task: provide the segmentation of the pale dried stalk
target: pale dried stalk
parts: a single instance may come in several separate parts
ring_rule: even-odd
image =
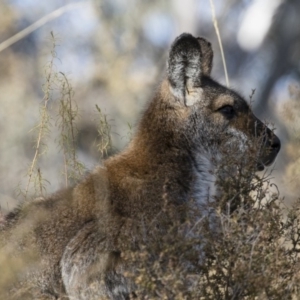
[[[59,17],[63,14],[68,11],[76,8],[82,5],[86,5],[88,3],[85,1],[77,3],[72,3],[64,6],[48,14],[37,21],[26,28],[22,30],[8,39],[0,43],[0,52],[7,48],[18,41],[22,39],[31,33],[44,25],[49,22]]]
[[[210,0],[210,4],[212,13],[212,20],[216,33],[218,40],[218,42],[220,47],[221,55],[224,69],[226,84],[228,88],[229,86],[229,81],[227,69],[225,57],[222,44],[221,38],[218,26],[218,23],[216,18],[215,9],[213,1],[214,0]]]

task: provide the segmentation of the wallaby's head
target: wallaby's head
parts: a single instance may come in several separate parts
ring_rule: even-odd
[[[259,171],[273,163],[280,149],[280,140],[265,124],[255,117],[246,101],[236,92],[219,84],[210,77],[213,59],[213,52],[210,43],[203,38],[197,38],[185,33],[176,38],[171,47],[167,64],[167,80],[162,84],[164,102],[168,102],[168,106],[180,116],[180,124],[172,124],[179,129],[183,125],[184,131],[179,134],[185,135],[187,145],[195,152],[210,155],[210,159],[218,156],[222,159],[224,150],[228,151],[236,147],[244,160],[249,156],[250,149],[255,143],[255,163]]]

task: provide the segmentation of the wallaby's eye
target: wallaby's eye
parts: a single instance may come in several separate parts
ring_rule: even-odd
[[[222,113],[227,119],[231,119],[235,116],[235,112],[234,108],[230,105],[226,105],[218,109],[218,112]]]

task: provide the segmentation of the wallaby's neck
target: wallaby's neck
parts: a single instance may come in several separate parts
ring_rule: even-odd
[[[160,93],[154,98],[145,112],[135,136],[127,149],[124,153],[124,159],[129,161],[133,168],[139,173],[146,174],[157,173],[164,180],[171,180],[182,186],[183,193],[182,197],[193,197],[201,205],[210,200],[216,195],[215,176],[215,166],[207,153],[201,153],[201,150],[198,151],[196,145],[189,144],[191,139],[186,139],[186,135],[182,133],[186,131],[184,118],[180,115],[186,113],[179,111],[170,105],[170,101],[164,101],[165,96]]]

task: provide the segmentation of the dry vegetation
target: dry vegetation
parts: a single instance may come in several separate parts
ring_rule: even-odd
[[[207,206],[202,210],[196,209],[192,202],[180,209],[186,213],[184,218],[178,218],[178,206],[175,210],[170,204],[171,199],[165,199],[165,208],[153,223],[153,227],[147,230],[147,242],[143,241],[135,245],[128,245],[122,254],[127,267],[126,275],[135,285],[135,298],[142,299],[300,299],[300,265],[299,261],[300,241],[300,200],[295,201],[292,207],[286,207],[278,189],[272,181],[271,173],[266,173],[261,177],[257,175],[251,163],[243,161],[237,150],[228,155],[227,163],[220,167],[218,183],[222,191],[221,196],[213,202],[208,201]],[[36,151],[28,172],[28,186],[21,191],[25,198],[45,196],[47,180],[43,178],[37,162],[46,149],[47,133],[51,129],[48,111],[48,102],[53,93],[58,96],[56,100],[58,104],[51,108],[57,108],[57,119],[53,122],[60,130],[60,136],[56,141],[60,148],[64,163],[62,170],[66,187],[80,178],[85,168],[78,159],[76,153],[76,124],[79,113],[73,98],[73,89],[65,74],[53,70],[51,61],[46,74],[45,95],[41,104],[40,121],[37,127],[37,136]],[[112,146],[111,126],[98,105],[95,110],[100,114],[97,124],[99,138],[96,144],[101,156],[106,156]],[[19,272],[23,264],[17,257],[9,258],[3,254],[10,251],[2,248],[0,255],[1,274],[0,279],[0,288],[6,288],[14,272]],[[299,130],[292,125],[289,133],[295,135],[294,139],[297,143],[289,146],[289,154],[298,162],[288,167],[287,174],[294,181],[288,180],[296,190],[299,174]],[[299,90],[291,89],[292,101],[284,108],[289,121],[298,118],[294,111],[299,111]],[[28,259],[33,259],[34,254],[28,252]],[[55,59],[55,47],[51,55]],[[230,166],[236,166],[234,172]]]
[[[254,159],[246,161],[239,154],[239,147],[232,144],[230,153],[224,153],[227,158],[218,171],[218,185],[221,191],[220,196],[213,201],[207,198],[207,204],[200,208],[195,205],[192,198],[189,204],[173,207],[171,199],[165,198],[165,208],[153,221],[153,226],[145,230],[144,239],[129,245],[125,237],[122,255],[125,262],[125,274],[135,285],[135,299],[296,299],[300,297],[300,266],[298,254],[300,250],[300,201],[296,201],[290,209],[285,206],[276,186],[272,181],[271,172],[258,176],[252,163]],[[60,129],[60,137],[57,141],[60,147],[64,163],[63,169],[66,185],[79,178],[83,167],[77,159],[75,150],[76,120],[78,113],[73,98],[73,90],[66,76],[58,72],[54,72],[52,68],[47,68],[45,96],[41,105],[41,118],[37,133],[38,137],[36,151],[41,151],[38,145],[47,141],[47,135],[43,132],[49,119],[46,113],[47,103],[54,86],[58,97],[58,108],[56,124]],[[4,246],[0,256],[2,271],[0,286],[5,290],[15,273],[22,273],[23,262],[16,257],[6,256],[10,251]],[[106,117],[97,105],[99,141],[96,146],[102,155],[106,155],[111,147],[110,126]],[[31,189],[32,197],[43,196],[45,192],[40,171],[36,166],[42,152],[34,157],[28,183],[39,182],[39,188]],[[19,287],[10,294],[16,300],[22,287]],[[26,259],[34,261],[34,251],[26,253]],[[22,228],[17,234],[22,238],[26,235],[26,228]],[[255,149],[262,143],[258,140],[256,145],[253,145],[253,156],[256,152]]]
[[[130,245],[125,239],[122,255],[125,262],[125,275],[134,283],[135,289],[133,299],[298,299],[300,295],[300,264],[299,260],[300,242],[300,200],[296,201],[290,209],[285,206],[277,188],[272,182],[271,173],[264,173],[261,177],[256,174],[253,160],[245,161],[239,154],[239,146],[232,145],[230,153],[225,153],[227,159],[218,171],[218,184],[222,193],[215,200],[207,199],[207,204],[199,209],[191,199],[190,203],[174,207],[171,199],[165,198],[165,208],[153,221],[153,226],[145,230],[144,239]],[[72,94],[66,76],[59,79],[61,91],[58,127],[62,128],[59,142],[65,162],[64,170],[72,170],[64,172],[67,185],[69,179],[74,179],[72,171],[77,160],[73,142],[76,128],[74,109],[77,105],[72,102]],[[2,273],[0,283],[1,289],[5,289],[16,272],[22,274],[23,261],[6,255],[11,251],[4,247],[1,252],[0,259]],[[103,155],[111,147],[110,128],[105,115],[97,108],[99,115],[99,150]],[[18,299],[18,294],[23,287],[19,287],[10,294],[12,299]],[[34,261],[34,251],[25,254],[27,259]],[[26,228],[22,228],[17,234],[22,238],[26,235]],[[253,150],[260,146],[260,140],[253,146]],[[41,109],[41,123],[45,115]],[[38,169],[35,176],[41,176]],[[34,196],[38,195],[35,189]]]
[[[292,207],[287,208],[284,204],[276,185],[272,183],[271,174],[266,173],[261,177],[257,176],[251,163],[243,161],[236,151],[233,151],[224,165],[220,167],[218,183],[222,192],[215,202],[208,199],[207,206],[200,209],[193,207],[192,198],[185,220],[179,220],[170,205],[166,204],[166,209],[159,218],[160,225],[156,224],[147,233],[152,239],[138,247],[137,251],[127,250],[123,255],[128,264],[128,270],[127,274],[136,284],[136,295],[138,299],[298,299],[300,295],[300,264],[299,259],[300,243],[300,200],[296,201]],[[168,228],[164,233],[160,228]]]
[[[284,183],[287,188],[291,192],[295,194],[299,194],[300,166],[300,134],[299,136],[300,128],[300,117],[299,113],[300,107],[300,90],[299,86],[295,85],[291,85],[289,88],[289,99],[285,101],[282,107],[280,112],[285,118],[287,131],[290,137],[286,147],[287,154],[288,158],[292,163],[288,164],[285,171],[285,179]]]

